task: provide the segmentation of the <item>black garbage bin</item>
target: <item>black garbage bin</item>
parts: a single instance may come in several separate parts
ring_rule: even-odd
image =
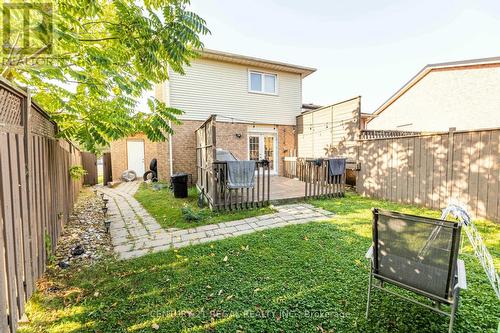
[[[173,189],[175,199],[176,198],[186,198],[188,195],[188,174],[186,173],[177,173],[171,176],[171,178],[172,189]]]

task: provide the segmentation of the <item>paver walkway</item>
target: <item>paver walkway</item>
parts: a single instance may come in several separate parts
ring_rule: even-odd
[[[269,214],[235,221],[209,225],[205,225],[188,229],[172,229],[164,230],[133,196],[141,182],[122,183],[115,188],[101,187],[97,189],[110,199],[108,203],[108,217],[111,222],[110,231],[114,248],[122,260],[141,256],[149,253],[222,239],[263,230],[289,225],[300,224],[332,218],[333,213],[306,203],[300,203],[276,206],[277,213]]]

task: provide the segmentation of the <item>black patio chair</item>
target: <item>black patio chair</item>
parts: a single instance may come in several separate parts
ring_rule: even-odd
[[[372,288],[376,288],[450,317],[449,326],[449,333],[453,331],[453,324],[458,305],[460,289],[466,289],[465,267],[463,261],[458,259],[461,229],[461,225],[457,222],[448,221],[373,209],[373,244],[364,257],[371,259],[366,315],[368,319]],[[395,289],[389,290],[385,285],[387,283],[405,289],[428,298],[432,303],[425,303],[398,293]],[[450,306],[448,311],[442,308],[442,304]],[[374,282],[374,277],[379,283]]]

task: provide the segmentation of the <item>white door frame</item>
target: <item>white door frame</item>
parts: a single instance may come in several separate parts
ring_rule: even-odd
[[[279,147],[278,142],[278,134],[276,130],[272,128],[253,128],[248,130],[247,141],[247,159],[250,160],[250,137],[252,136],[259,137],[259,159],[263,159],[265,155],[264,141],[264,137],[268,136],[272,136],[274,138],[273,157],[273,169],[270,170],[270,174],[274,175],[278,174],[279,167],[278,148]]]
[[[136,172],[138,178],[142,178],[143,175],[145,171],[145,144],[144,140],[139,140],[141,139],[136,140],[132,139],[131,140],[127,140],[127,169],[132,170]],[[137,143],[141,144],[142,149],[142,159],[140,155],[139,156],[131,156],[129,152],[129,144],[131,144],[132,143],[137,144]],[[136,152],[135,151],[132,153],[138,153],[140,154],[140,151]],[[132,164],[131,162],[132,159]]]

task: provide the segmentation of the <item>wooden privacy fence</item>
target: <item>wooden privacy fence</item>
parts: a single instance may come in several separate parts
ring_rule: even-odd
[[[102,157],[103,167],[103,185],[106,185],[113,180],[112,175],[112,174],[111,153],[104,153]]]
[[[98,175],[97,164],[97,158],[95,154],[88,152],[82,152],[82,165],[84,169],[85,169],[87,173],[84,177],[83,184],[86,185],[93,185],[97,184]]]
[[[500,139],[500,128],[465,131],[455,131],[450,128],[450,132],[395,138],[391,138],[359,141],[359,154],[361,166],[357,179],[357,191],[362,195],[399,202],[419,205],[435,209],[440,209],[446,206],[450,199],[456,199],[465,204],[472,215],[500,221]]]
[[[25,309],[25,304],[35,289],[35,282],[45,270],[47,259],[55,248],[57,240],[63,226],[67,221],[81,186],[81,181],[72,180],[69,175],[69,168],[74,165],[81,165],[81,152],[68,142],[56,139],[57,127],[37,105],[31,103],[29,94],[0,79],[0,207],[1,211],[0,232],[0,332],[15,332],[18,321]]]
[[[346,176],[345,171],[342,175],[336,176],[329,176],[328,167],[330,158],[318,159],[290,157],[285,157],[283,161],[283,173],[284,177],[295,178],[305,183],[305,191],[304,195],[306,198],[337,197],[345,195],[345,186]]]
[[[196,140],[196,158],[197,184],[198,190],[204,195],[211,205],[212,192],[213,194],[214,181],[212,164],[216,159],[216,116],[214,115],[206,120],[195,132]]]
[[[225,210],[246,209],[268,205],[270,200],[270,167],[268,161],[256,161],[256,170],[255,183],[253,187],[234,189],[229,189],[227,185],[228,174],[227,163],[223,161],[217,161],[216,148],[217,150],[216,125],[216,116],[211,116],[195,131],[196,139],[196,151],[197,187],[204,199],[213,210]]]

